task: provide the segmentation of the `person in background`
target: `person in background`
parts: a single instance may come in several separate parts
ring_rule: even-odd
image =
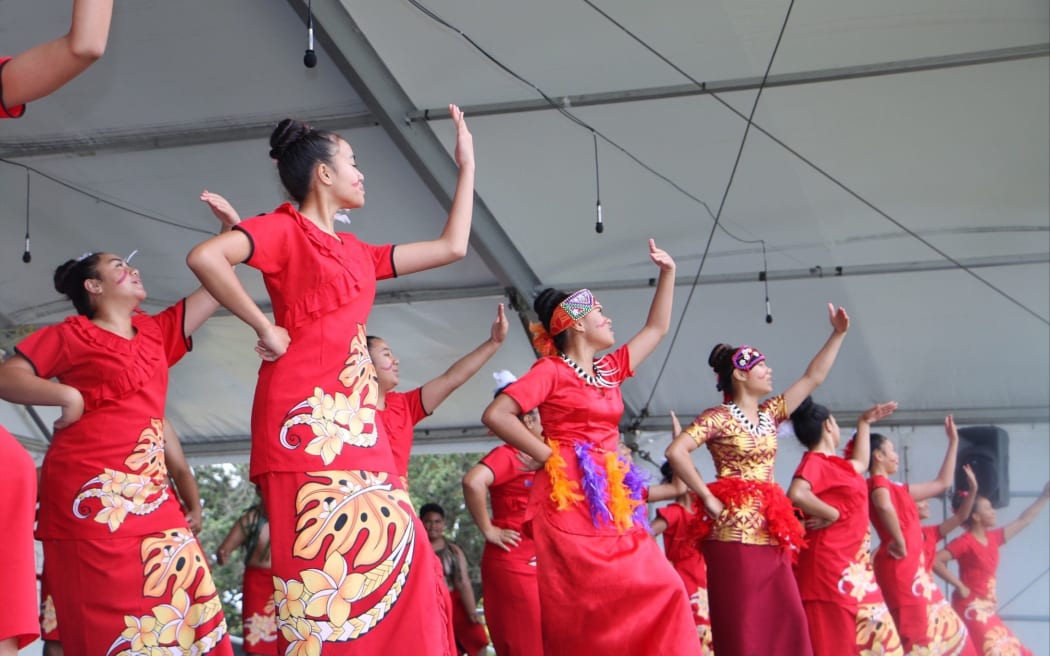
[[[216,559],[219,565],[226,565],[235,549],[243,547],[244,570],[242,592],[242,617],[244,649],[247,654],[276,654],[277,631],[270,551],[270,530],[264,506],[260,499],[237,519],[216,551]]]

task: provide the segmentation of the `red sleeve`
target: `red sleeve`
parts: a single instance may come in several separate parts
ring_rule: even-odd
[[[382,245],[373,245],[362,242],[362,245],[370,252],[375,268],[375,275],[377,280],[382,280],[396,277],[397,275],[393,260],[393,255],[395,246],[390,244]]]
[[[550,395],[554,388],[557,375],[558,364],[553,357],[546,357],[536,361],[530,370],[517,381],[506,387],[502,392],[516,401],[523,412],[528,412],[535,408]]]
[[[421,387],[418,387],[405,394],[404,397],[407,413],[411,420],[412,426],[414,426],[431,414],[423,407],[421,396]]]
[[[890,489],[892,484],[885,476],[879,475],[869,478],[869,487],[870,491],[880,488],[885,488]]]
[[[760,405],[760,411],[764,412],[770,415],[773,420],[778,424],[786,420],[789,416],[787,412],[786,405],[783,395],[778,395],[768,399]]]
[[[70,367],[69,355],[66,343],[66,324],[63,323],[45,327],[34,332],[20,342],[15,348],[16,352],[30,362],[37,376],[46,379],[50,379],[59,376]]]
[[[185,335],[184,323],[185,319],[185,298],[165,310],[151,317],[158,325],[162,333],[166,357],[169,367],[178,362],[188,351],[192,350],[192,339]]]
[[[520,469],[521,463],[516,456],[513,447],[500,446],[494,449],[481,459],[480,463],[486,466],[492,471],[494,480],[492,485],[498,485],[515,478],[521,474]]]
[[[2,71],[4,67],[12,57],[0,57],[0,119],[11,118],[18,118],[24,115],[25,111],[25,104],[10,108],[6,107],[3,101]]]
[[[611,372],[605,376],[607,379],[615,381],[622,381],[634,375],[634,371],[630,370],[630,353],[626,343],[614,351],[602,357],[595,364],[596,368],[600,368],[604,371]]]
[[[959,560],[967,554],[970,550],[967,538],[967,535],[963,535],[947,544],[946,549],[950,552],[954,559]]]
[[[989,545],[993,545],[997,548],[1006,542],[1004,528],[999,528],[988,532],[988,541]]]
[[[664,519],[667,523],[669,530],[676,525],[681,518],[681,507],[675,504],[669,504],[657,509],[656,512],[657,517]]]
[[[299,229],[295,224],[295,219],[278,208],[275,212],[243,220],[234,229],[242,231],[251,241],[251,252],[245,263],[265,274],[274,274],[285,268],[289,258],[289,248],[291,233]]]
[[[820,492],[824,491],[824,478],[821,471],[821,463],[807,451],[794,474],[793,478],[801,478],[809,483],[813,493],[819,495]]]

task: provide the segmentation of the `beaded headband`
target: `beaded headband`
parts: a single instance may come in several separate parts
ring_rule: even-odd
[[[765,356],[757,349],[747,345],[743,345],[732,355],[732,363],[734,368],[744,371],[749,371],[759,363],[765,360]]]
[[[552,337],[559,334],[594,310],[602,307],[589,289],[580,289],[569,296],[556,307],[552,314],[550,325],[550,333]]]

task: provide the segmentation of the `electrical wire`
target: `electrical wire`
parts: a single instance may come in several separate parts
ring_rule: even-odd
[[[1045,324],[1050,325],[1050,319],[1046,318],[974,271],[875,205],[843,182],[753,121],[714,92],[707,92],[709,96],[737,116],[748,121],[748,125],[764,135],[839,188],[904,232],[1024,311]],[[586,4],[636,42],[700,89],[706,89],[706,85],[692,76],[628,28],[598,7],[590,0],[581,0]]]

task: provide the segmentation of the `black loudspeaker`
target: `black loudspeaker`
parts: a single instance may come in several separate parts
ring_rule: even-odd
[[[1001,508],[1007,505],[1010,499],[1009,484],[1009,439],[1006,431],[996,426],[963,427],[958,430],[960,438],[955,479],[955,490],[966,490],[968,486],[966,475],[962,470],[963,465],[970,465],[977,479],[980,495],[988,498],[994,508]]]

